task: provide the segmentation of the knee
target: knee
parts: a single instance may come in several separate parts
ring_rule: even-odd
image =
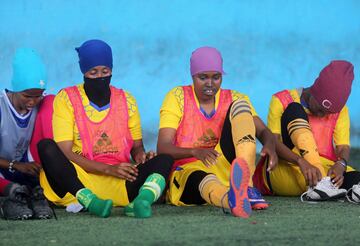
[[[282,122],[286,125],[290,123],[292,121],[296,119],[302,119],[308,121],[308,117],[303,107],[300,103],[293,102],[289,104],[285,110],[282,116]]]
[[[54,153],[58,151],[58,147],[55,141],[51,139],[44,139],[40,141],[39,141],[37,145],[39,155],[41,156],[39,157],[50,156],[48,157],[54,156]]]
[[[237,115],[242,113],[246,113],[251,115],[251,109],[249,104],[246,100],[242,99],[237,99],[231,104],[230,109],[230,114],[231,118],[233,118]]]
[[[166,154],[160,154],[155,157],[158,158],[158,162],[161,163],[162,166],[166,166],[170,170],[174,162],[173,156],[172,158],[170,155]]]

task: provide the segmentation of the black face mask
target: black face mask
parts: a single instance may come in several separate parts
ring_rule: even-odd
[[[95,104],[99,107],[102,107],[110,103],[110,98],[111,94],[110,89],[111,74],[110,76],[98,78],[88,78],[84,77],[84,86],[85,92],[90,101]]]

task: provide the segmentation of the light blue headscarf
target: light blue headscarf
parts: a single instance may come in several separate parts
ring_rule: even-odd
[[[40,89],[45,89],[46,85],[46,72],[45,66],[40,57],[33,49],[27,48],[18,48],[13,59],[13,74],[11,84],[12,82],[12,91],[17,92],[23,91],[27,89],[31,89],[35,88]]]

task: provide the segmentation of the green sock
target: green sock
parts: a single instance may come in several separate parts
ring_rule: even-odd
[[[151,205],[160,197],[165,187],[166,183],[165,179],[161,174],[155,173],[150,175],[140,189],[137,197],[130,203],[124,208],[125,215],[133,217],[141,218],[145,218],[150,217],[152,213],[151,209]]]
[[[89,212],[95,215],[106,218],[110,215],[112,207],[112,200],[108,199],[109,200],[104,200],[97,197],[90,189],[84,188],[82,189],[81,189],[76,193],[76,197],[80,204],[84,206]]]

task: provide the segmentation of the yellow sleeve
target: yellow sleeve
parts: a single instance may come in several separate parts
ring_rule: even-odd
[[[74,137],[74,129],[75,121],[73,112],[73,108],[67,94],[64,90],[61,90],[56,96],[54,100],[53,106],[54,110],[52,123],[53,125],[54,140],[57,142],[66,141],[73,141]]]
[[[350,120],[349,115],[348,108],[346,105],[340,112],[335,128],[334,133],[334,141],[335,145],[350,145]]]
[[[247,101],[251,109],[251,112],[253,116],[257,116],[257,114],[254,107],[253,106],[248,96],[237,91],[233,90],[231,90],[232,98],[233,101],[240,99]]]
[[[133,96],[133,95],[128,92],[124,91],[127,103],[128,109],[128,113],[129,117],[128,124],[131,135],[133,139],[133,140],[137,140],[142,139],[142,133],[140,116],[136,100]]]
[[[281,117],[284,111],[283,108],[283,106],[280,101],[277,97],[273,95],[271,99],[269,109],[267,121],[268,127],[274,134],[281,134]]]
[[[176,87],[169,91],[166,95],[161,107],[160,112],[160,119],[159,128],[170,128],[177,129],[180,123],[183,116],[184,100],[184,95],[183,88],[181,87]]]

